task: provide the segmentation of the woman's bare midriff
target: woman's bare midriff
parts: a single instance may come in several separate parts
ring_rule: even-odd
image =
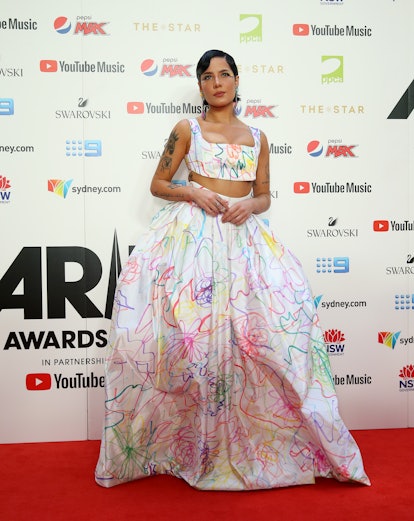
[[[212,191],[228,197],[243,197],[251,193],[253,182],[251,181],[235,181],[210,178],[203,176],[194,172],[189,172],[189,181],[193,181]]]

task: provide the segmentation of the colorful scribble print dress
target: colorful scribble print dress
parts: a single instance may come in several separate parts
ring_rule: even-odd
[[[149,229],[136,246],[120,276],[115,298],[106,365],[106,417],[100,455],[96,470],[96,482],[106,487],[158,474],[167,474],[181,478],[197,489],[220,490],[250,490],[313,483],[317,476],[369,484],[357,445],[341,419],[323,338],[310,289],[298,260],[273,234],[259,216],[253,215],[241,226],[221,222],[221,217],[210,217],[193,202],[169,203],[155,216]],[[203,139],[196,119],[189,121],[192,133],[192,148],[185,160],[190,171],[226,179],[254,179],[260,145],[260,131],[251,127],[255,147],[211,144]]]

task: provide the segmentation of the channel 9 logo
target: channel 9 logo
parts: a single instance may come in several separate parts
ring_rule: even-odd
[[[348,273],[350,268],[349,263],[349,257],[318,257],[316,260],[316,273],[328,273],[341,274]]]
[[[14,115],[14,100],[10,98],[0,98],[0,116],[9,116]]]
[[[101,140],[85,140],[67,139],[65,143],[65,151],[67,157],[100,157],[102,154],[102,144]]]

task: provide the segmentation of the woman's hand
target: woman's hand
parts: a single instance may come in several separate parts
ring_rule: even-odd
[[[207,189],[201,189],[193,187],[192,196],[192,200],[201,208],[205,210],[208,215],[215,217],[228,211],[229,207],[228,201],[224,199],[218,194],[214,192]]]
[[[223,213],[222,222],[224,223],[228,222],[236,225],[240,225],[246,222],[247,219],[252,215],[254,208],[254,204],[253,199],[247,199],[236,203],[230,207]]]

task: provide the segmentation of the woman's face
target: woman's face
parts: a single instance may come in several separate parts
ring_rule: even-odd
[[[224,106],[232,102],[233,102],[239,81],[238,75],[236,78],[225,58],[217,57],[212,58],[208,67],[200,76],[199,87],[205,99],[210,106]]]

